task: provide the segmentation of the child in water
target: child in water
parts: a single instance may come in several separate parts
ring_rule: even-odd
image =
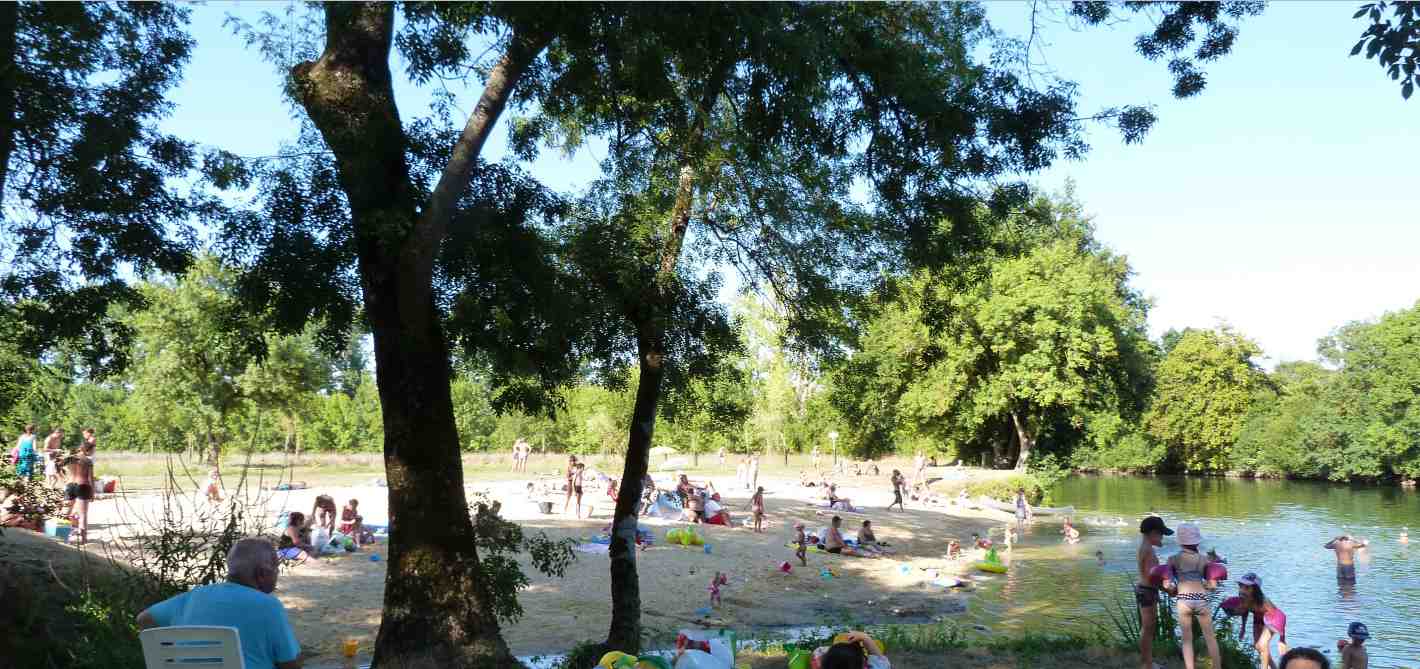
[[[1061,532],[1064,535],[1066,543],[1071,544],[1075,544],[1079,543],[1080,537],[1080,533],[1073,525],[1070,518],[1066,517],[1064,521],[1064,525]]]
[[[1368,655],[1363,643],[1370,637],[1366,624],[1359,622],[1352,622],[1348,628],[1348,639],[1338,640],[1338,648],[1341,653],[1341,669],[1368,669]]]

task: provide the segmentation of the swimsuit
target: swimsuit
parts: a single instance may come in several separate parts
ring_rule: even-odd
[[[93,499],[93,489],[91,484],[70,483],[65,486],[65,494],[66,500],[82,500],[87,501]]]
[[[1356,581],[1356,568],[1354,564],[1337,564],[1337,577],[1339,580],[1350,581]]]
[[[1140,608],[1149,608],[1157,606],[1159,599],[1159,589],[1155,587],[1141,584],[1134,585],[1134,593],[1136,601],[1136,605]]]

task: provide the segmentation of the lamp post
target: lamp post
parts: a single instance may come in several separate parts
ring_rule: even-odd
[[[835,467],[838,463],[838,453],[836,447],[836,443],[839,436],[838,431],[830,431],[827,436],[830,438],[834,456],[834,461]]]

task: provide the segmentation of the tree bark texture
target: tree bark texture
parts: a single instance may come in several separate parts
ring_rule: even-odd
[[[1011,417],[1017,433],[1017,437],[1019,441],[1019,452],[1015,468],[1018,471],[1024,471],[1027,467],[1029,459],[1031,455],[1034,444],[1034,440],[1030,433],[1027,423],[1020,416],[1018,412],[1012,412]]]
[[[522,72],[540,50],[514,47],[490,74],[485,92],[422,215],[406,157],[406,139],[394,97],[389,59],[393,35],[394,5],[381,3],[328,3],[326,46],[319,60],[298,64],[292,71],[297,97],[335,155],[341,185],[348,198],[355,233],[364,304],[373,332],[377,388],[382,408],[389,501],[390,540],[383,612],[374,655],[374,667],[518,667],[502,637],[490,603],[489,585],[479,578],[479,562],[464,490],[458,436],[451,399],[448,347],[432,288],[433,263],[454,203],[467,185],[476,157]]]
[[[18,2],[7,2],[0,5],[0,195],[3,195],[7,181],[9,161],[15,144],[16,89],[18,76],[17,45]]]

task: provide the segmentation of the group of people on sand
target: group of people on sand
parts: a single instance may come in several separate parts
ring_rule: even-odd
[[[359,511],[359,500],[352,498],[338,513],[338,524],[335,499],[328,495],[317,495],[310,513],[292,512],[287,516],[287,523],[277,545],[277,553],[281,559],[298,563],[308,558],[315,559],[320,558],[323,540],[315,539],[315,534],[325,537],[333,536],[337,532],[351,539],[357,550],[374,539],[373,535],[365,526]]]
[[[42,445],[38,444],[35,424],[27,424],[8,455],[8,465],[14,468],[15,475],[22,480],[35,481],[42,473],[46,487],[63,488],[66,505],[64,516],[74,524],[69,540],[81,544],[87,541],[89,506],[95,495],[94,463],[96,458],[97,440],[96,431],[93,427],[82,429],[82,438],[76,448],[69,450],[64,447],[64,429],[56,427],[45,439]],[[36,521],[22,510],[6,504],[14,491],[0,489],[0,525],[27,527]],[[29,527],[37,531],[42,528]]]
[[[1222,666],[1217,639],[1211,632],[1213,625],[1210,594],[1219,587],[1220,572],[1210,567],[1214,563],[1225,562],[1213,551],[1199,552],[1205,537],[1195,523],[1182,523],[1175,532],[1158,516],[1148,516],[1140,524],[1141,539],[1137,552],[1138,581],[1133,588],[1143,630],[1155,630],[1162,593],[1172,599],[1182,636],[1181,650],[1186,669],[1195,669],[1194,642],[1195,629],[1202,633],[1213,668]],[[1286,615],[1264,592],[1262,576],[1250,571],[1236,580],[1239,596],[1225,602],[1224,607],[1230,615],[1242,615],[1245,631],[1247,616],[1252,615],[1252,642],[1258,654],[1260,669],[1329,669],[1329,660],[1313,648],[1287,646]],[[1338,641],[1343,669],[1366,669],[1368,661],[1365,648],[1370,633],[1363,622],[1352,622],[1347,628],[1347,638]],[[1338,580],[1343,583],[1355,582],[1355,553],[1367,544],[1343,534],[1323,546],[1336,552]],[[1157,669],[1152,652],[1154,633],[1140,634],[1141,666],[1145,669]],[[1175,535],[1181,551],[1161,564],[1157,551],[1163,545],[1164,537]],[[1272,648],[1275,641],[1280,660],[1274,664]],[[1169,567],[1161,576],[1158,569],[1163,563]]]

